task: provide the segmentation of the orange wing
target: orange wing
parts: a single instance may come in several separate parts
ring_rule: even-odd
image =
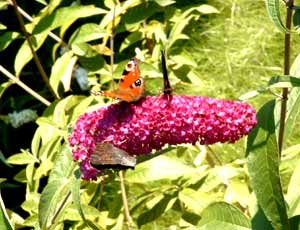
[[[101,95],[113,98],[122,100],[128,102],[136,101],[140,99],[145,89],[145,85],[144,81],[140,76],[137,59],[136,58],[132,58],[127,64],[122,74],[122,78],[120,80],[118,89],[111,92],[108,92],[104,91],[100,92]]]

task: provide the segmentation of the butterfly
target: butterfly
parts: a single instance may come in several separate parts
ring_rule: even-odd
[[[134,168],[136,164],[136,160],[135,157],[131,156],[125,151],[116,147],[113,145],[109,143],[96,143],[96,148],[94,152],[91,156],[90,161],[93,166],[98,169],[118,168],[119,169]]]
[[[103,91],[97,92],[93,92],[94,95],[100,95],[109,97],[115,99],[117,99],[128,102],[138,101],[142,96],[145,90],[145,84],[144,79],[140,77],[140,73],[138,67],[138,62],[136,58],[132,58],[126,65],[119,83],[118,89],[115,90],[111,92]]]

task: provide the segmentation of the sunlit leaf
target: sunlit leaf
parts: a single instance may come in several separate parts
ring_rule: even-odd
[[[300,76],[300,54],[298,54],[293,63],[290,69],[290,74],[295,77],[299,78]]]
[[[10,81],[9,81],[2,83],[0,86],[0,99],[7,88],[8,89],[13,83]]]
[[[159,5],[163,7],[170,5],[175,3],[177,1],[171,0],[152,0],[154,1]]]
[[[203,14],[207,14],[218,13],[220,12],[214,7],[210,5],[204,4],[200,5],[200,6],[196,8],[196,10]]]
[[[55,212],[59,204],[71,194],[67,192],[70,190],[70,181],[65,178],[61,179],[53,180],[47,184],[43,191],[41,195],[41,198],[39,204],[39,222],[41,229],[45,229],[49,227],[52,222],[53,219],[55,215]]]
[[[33,55],[26,39],[18,51],[15,59],[14,66],[16,74],[16,76],[19,76],[24,66],[32,59]],[[36,35],[32,35],[31,38],[30,36],[33,47],[33,48],[35,51],[39,49],[46,39],[48,35],[47,32],[46,32]]]
[[[92,5],[82,5],[80,6],[79,6],[62,7],[52,13],[52,14],[48,15],[42,19],[40,21],[33,31],[33,34],[38,34],[44,31],[49,31],[59,27],[67,23],[73,22],[78,19],[95,15],[102,14],[106,13],[106,11],[100,8],[98,8]]]
[[[52,68],[50,79],[49,81],[57,97],[59,97],[59,84],[60,82],[64,85],[65,92],[69,90],[70,88],[72,74],[73,68],[77,60],[77,56],[73,56],[73,52],[66,52],[61,57],[57,59]]]
[[[169,196],[166,196],[159,201],[153,208],[145,212],[144,212],[139,216],[137,220],[137,224],[139,227],[147,223],[151,222],[155,220],[163,214],[167,209],[169,202],[174,202],[175,201],[173,197]]]
[[[21,153],[15,154],[11,156],[7,159],[7,162],[10,164],[20,165],[27,164],[31,163],[38,162],[36,158],[30,153],[26,151],[24,151]]]
[[[282,21],[280,11],[280,5],[279,7],[280,1],[278,0],[266,0],[266,5],[269,16],[271,20],[279,30],[283,32],[288,33],[290,32],[285,26]]]
[[[183,188],[179,193],[179,197],[180,201],[184,203],[188,210],[189,211],[198,215],[201,215],[202,212],[204,208],[205,208],[211,203],[216,201],[217,199],[217,194],[214,193],[212,194],[207,193],[194,190],[190,188]]]
[[[251,226],[250,222],[244,214],[237,208],[231,205],[224,202],[217,202],[219,203],[214,203],[209,206],[203,211],[201,220],[200,221],[198,225],[200,228],[197,229],[206,230],[213,230],[217,229],[228,230],[248,230],[252,229]]]
[[[72,35],[69,42],[70,42],[70,44],[87,42],[102,38],[103,37],[107,35],[107,31],[99,26],[98,24],[92,23],[87,23],[78,28]]]
[[[287,88],[296,87],[300,87],[300,79],[295,77],[289,76],[275,76],[271,78],[268,84],[270,86],[267,88]]]
[[[168,179],[171,180],[177,178],[186,174],[194,172],[195,170],[194,168],[183,163],[175,159],[162,155],[137,165],[134,171],[128,171],[126,174],[126,181],[133,183],[144,183],[147,181],[152,181],[164,179]]]
[[[298,88],[293,88],[290,92],[288,98],[286,106],[286,110],[285,127],[283,139],[283,147],[286,142],[291,134],[293,133],[296,120],[297,117],[300,112],[300,89]],[[281,112],[281,105],[282,101],[276,101],[275,112],[275,113],[276,134],[278,138],[279,133]],[[296,79],[300,80],[300,79],[296,78]]]
[[[248,169],[251,183],[259,204],[267,217],[271,222],[273,227],[276,229],[281,228],[287,224],[288,220],[286,208],[282,190],[279,172],[279,163],[277,142],[275,132],[274,115],[275,101],[270,101],[261,108],[257,114],[258,124],[256,128],[252,131],[248,137],[247,150]]]
[[[0,209],[1,207],[0,214],[0,226],[2,226],[1,228],[5,229],[6,230],[13,230],[13,228],[7,213],[5,207],[1,194],[0,195]]]
[[[69,147],[65,144],[62,148],[58,154],[54,163],[54,166],[49,177],[49,182],[56,180],[64,180],[62,179],[69,180],[71,176],[72,178],[72,173],[75,169],[76,164],[73,161],[71,153]]]
[[[298,192],[300,188],[300,164],[298,164],[295,169],[289,183],[286,198],[289,208],[288,212],[290,217],[300,215],[300,197],[298,193]]]
[[[137,42],[141,40],[142,38],[142,33],[138,31],[136,31],[134,32],[129,34],[122,43],[120,47],[120,52],[121,52],[125,49]]]

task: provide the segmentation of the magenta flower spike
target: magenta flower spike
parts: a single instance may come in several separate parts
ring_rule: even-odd
[[[198,140],[203,145],[213,144],[219,142],[223,143],[226,142],[233,143],[243,136],[248,134],[257,123],[255,110],[248,103],[216,99],[199,96],[182,96],[162,95],[160,96],[148,96],[134,103],[121,102],[104,107],[96,111],[86,113],[80,116],[75,125],[73,132],[69,138],[69,142],[72,149],[74,160],[81,160],[81,169],[84,179],[95,179],[99,171],[90,165],[90,158],[96,147],[96,143],[109,143],[116,147],[125,151],[132,156],[151,153],[152,150],[159,150],[166,144],[175,145],[185,143],[195,144]]]

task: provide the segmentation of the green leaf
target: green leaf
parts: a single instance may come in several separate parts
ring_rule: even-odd
[[[289,137],[295,129],[294,129],[297,117],[300,112],[300,89],[298,88],[293,88],[290,92],[288,98],[286,108],[285,128],[284,132],[283,143],[283,147]],[[276,136],[277,134],[277,138],[279,134],[280,123],[281,109],[281,105],[282,101],[280,100],[281,101],[276,101],[275,112]]]
[[[299,78],[300,78],[300,54],[298,54],[293,63],[290,69],[290,73],[291,75],[296,77]]]
[[[59,85],[60,81],[63,84],[65,92],[70,90],[71,80],[73,69],[74,66],[77,60],[77,56],[73,56],[73,52],[70,51],[65,53],[61,57],[57,59],[52,68],[51,72],[50,81],[49,81],[57,97],[59,97]]]
[[[16,76],[19,76],[24,66],[31,60],[33,56],[30,48],[26,39],[18,51],[15,59],[14,66]],[[39,49],[46,39],[48,35],[47,32],[46,32],[35,35],[30,36],[33,47],[34,50],[37,51]]]
[[[5,207],[1,194],[0,192],[0,209],[1,207],[0,214],[0,224],[1,228],[5,229],[6,230],[13,230],[13,228],[7,213]]]
[[[81,177],[81,173],[79,169],[77,169],[74,174],[75,176],[73,180],[72,181],[71,189],[72,195],[72,200],[74,205],[76,209],[79,213],[84,223],[92,229],[98,230],[99,228],[92,222],[87,220],[85,216],[85,212],[84,211],[81,203],[80,190]],[[88,214],[92,213],[93,214],[97,215],[97,220],[99,217],[100,212],[96,209],[94,210],[92,209]]]
[[[33,34],[38,34],[46,30],[46,31],[50,31],[54,29],[64,25],[64,24],[71,23],[80,18],[83,18],[95,15],[102,14],[106,13],[106,11],[100,8],[98,8],[92,5],[88,5],[84,6],[83,5],[79,6],[62,7],[52,13],[52,14],[48,15],[42,19],[40,21],[33,31]]]
[[[70,180],[65,179],[67,178],[63,178],[61,179],[51,180],[46,186],[43,191],[41,195],[41,198],[39,204],[39,222],[41,229],[48,229],[53,223],[56,211],[61,211],[61,209],[57,210],[58,206],[65,200],[70,196],[70,189],[71,185]]]
[[[27,151],[22,151],[22,153],[15,154],[11,156],[7,159],[7,162],[10,164],[21,165],[33,163],[38,162],[38,161],[32,154]]]
[[[56,212],[61,212],[63,208],[57,209],[62,203],[63,201],[67,201],[68,198],[71,194],[71,189],[74,178],[75,163],[73,162],[71,154],[68,145],[64,144],[54,163],[54,166],[49,177],[48,182],[41,195],[39,206],[39,221],[41,229],[45,229],[51,224],[53,224],[54,218],[57,214]],[[66,204],[63,204],[65,208]]]
[[[281,31],[285,33],[289,33],[290,32],[285,26],[282,21],[280,12],[280,8],[279,4],[280,4],[279,0],[266,0],[266,5],[269,16],[271,20],[277,28]]]
[[[91,103],[92,103],[94,99],[93,96],[92,96],[85,98],[81,100],[79,104],[75,107],[71,114],[71,118],[70,120],[71,122],[75,122],[81,114],[82,114],[87,111],[87,109]]]
[[[70,44],[81,43],[87,42],[102,38],[107,35],[107,31],[99,26],[98,24],[92,23],[87,23],[78,28],[72,35],[69,42]]]
[[[174,0],[152,0],[154,1],[159,5],[163,7],[173,4],[177,1]]]
[[[8,89],[13,83],[10,81],[6,81],[8,82],[3,82],[0,86],[0,99],[7,88]]]
[[[153,208],[147,211],[142,213],[138,218],[137,221],[137,225],[140,227],[145,224],[151,222],[155,220],[162,215],[163,215],[164,212],[167,211],[167,207],[169,206],[169,202],[175,201],[173,197],[169,196],[166,196],[158,202]]]
[[[217,199],[217,195],[212,193],[211,195],[207,193],[199,191],[196,191],[190,188],[183,188],[179,193],[179,197],[180,201],[184,203],[188,210],[188,211],[198,215],[201,215],[202,212],[204,208],[205,208],[211,203],[216,201]]]
[[[268,84],[269,85],[268,88],[287,88],[296,87],[300,87],[300,79],[295,77],[289,76],[273,76],[270,80]]]
[[[295,169],[290,180],[288,187],[287,195],[286,196],[286,200],[288,204],[289,208],[288,213],[289,211],[289,216],[291,217],[295,216],[300,215],[300,197],[298,192],[300,188],[300,164],[298,164]]]
[[[288,220],[286,208],[282,190],[279,172],[279,163],[277,142],[275,132],[274,115],[275,101],[273,100],[267,103],[261,108],[257,114],[258,123],[257,127],[253,130],[248,137],[247,148],[247,157],[249,174],[251,183],[259,204],[267,217],[271,222],[273,227],[276,229],[282,229],[288,225]]]
[[[142,40],[142,33],[138,31],[133,31],[135,32],[130,33],[125,39],[122,43],[120,47],[120,52],[121,52],[125,49],[137,42],[141,40]]]
[[[128,171],[126,174],[126,181],[133,183],[144,183],[148,181],[152,181],[166,179],[172,180],[189,173],[195,172],[195,168],[182,163],[176,159],[172,158],[162,155],[154,158],[150,160],[137,165],[134,171]]]
[[[15,39],[20,38],[20,34],[17,32],[10,31],[3,33],[0,37],[0,51],[2,51],[6,49]]]
[[[298,34],[300,33],[300,11],[299,9],[295,9],[294,11],[293,18],[293,24],[295,29]]]
[[[65,178],[69,178],[72,176],[72,172],[74,172],[76,164],[74,162],[69,148],[67,144],[64,144],[61,149],[61,150],[57,156],[55,162],[54,161],[54,166],[50,174],[48,182],[49,181],[50,182],[55,180],[59,180]]]
[[[207,14],[220,13],[216,8],[210,5],[204,4],[200,5],[200,6],[196,8],[196,10],[203,14]]]
[[[1,0],[0,3],[0,10],[8,9],[7,8],[7,6],[10,4],[8,3],[10,2]]]
[[[237,208],[231,205],[224,202],[218,202],[212,204],[205,209],[202,214],[202,217],[198,225],[200,228],[197,229],[213,230],[217,229],[228,230],[250,230],[251,226],[250,222],[244,214]]]

